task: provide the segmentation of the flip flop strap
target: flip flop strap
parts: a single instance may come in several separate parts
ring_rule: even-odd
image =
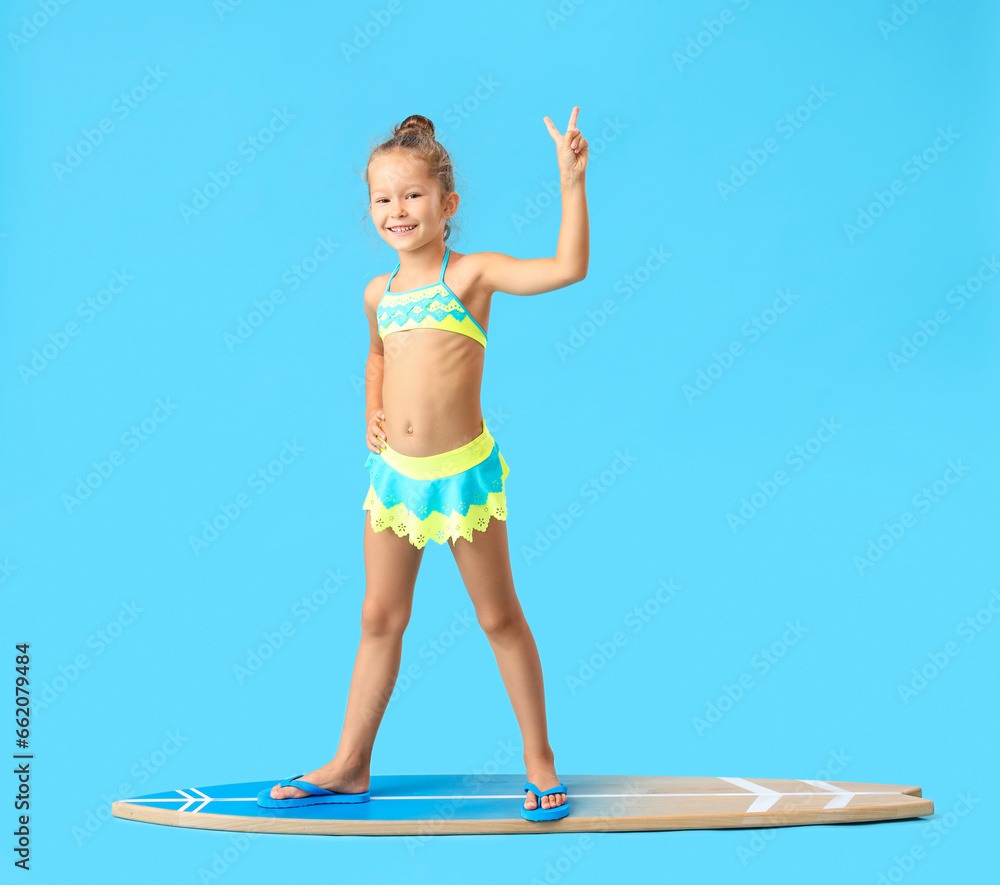
[[[530,789],[539,799],[543,796],[555,793],[565,793],[566,789],[564,785],[560,784],[556,787],[544,791],[540,791],[535,784],[527,781],[524,790],[526,792]]]
[[[301,775],[297,777],[291,777],[284,781],[279,782],[279,786],[285,787],[292,786],[304,790],[311,795],[317,796],[328,795],[336,795],[330,791],[300,779]]]

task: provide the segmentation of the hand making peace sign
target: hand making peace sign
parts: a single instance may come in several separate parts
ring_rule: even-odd
[[[586,140],[575,126],[580,106],[574,106],[569,121],[565,134],[560,134],[548,116],[543,118],[549,131],[557,145],[558,159],[561,173],[573,176],[582,176],[587,165],[588,151],[588,145]]]

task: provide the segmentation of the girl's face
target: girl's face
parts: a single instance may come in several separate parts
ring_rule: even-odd
[[[439,185],[427,175],[425,163],[405,152],[396,152],[373,160],[369,170],[370,192],[371,196],[370,209],[373,222],[380,235],[393,249],[411,251],[430,242],[439,241],[443,238],[446,219],[456,212],[459,199],[458,193],[451,193],[447,201],[442,201]]]

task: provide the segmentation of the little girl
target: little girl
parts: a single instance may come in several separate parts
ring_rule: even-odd
[[[397,268],[370,281],[363,298],[372,338],[366,369],[367,467],[371,482],[365,501],[364,550],[366,588],[361,617],[362,635],[355,663],[340,742],[334,758],[324,766],[261,791],[258,804],[271,808],[368,801],[372,747],[399,670],[404,632],[410,616],[414,586],[426,542],[448,543],[479,621],[490,642],[522,734],[527,780],[521,817],[544,821],[568,815],[566,789],[557,776],[547,734],[542,671],[536,646],[514,590],[508,547],[505,488],[508,466],[481,415],[480,394],[491,302],[494,291],[526,296],[551,291],[584,279],[589,265],[589,234],[584,175],[589,147],[576,125],[578,106],[573,108],[565,134],[560,134],[548,117],[543,118],[557,147],[563,210],[556,257],[521,260],[498,252],[452,253],[446,244],[459,203],[450,157],[435,137],[431,120],[412,114],[370,156],[366,173],[372,221],[380,236],[399,254]]]

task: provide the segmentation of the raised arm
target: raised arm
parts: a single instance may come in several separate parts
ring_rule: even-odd
[[[589,224],[585,188],[585,171],[589,150],[587,142],[576,125],[579,109],[577,105],[572,111],[566,133],[560,134],[548,116],[544,120],[556,144],[560,174],[562,217],[556,254],[553,258],[519,259],[502,253],[492,252],[480,253],[483,264],[483,279],[492,291],[501,291],[516,295],[535,295],[563,287],[586,278],[589,262]]]

